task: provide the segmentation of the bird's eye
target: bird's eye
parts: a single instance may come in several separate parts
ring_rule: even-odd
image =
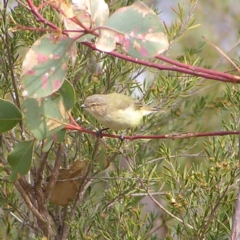
[[[94,103],[90,104],[90,107],[96,107],[97,105],[97,103]]]

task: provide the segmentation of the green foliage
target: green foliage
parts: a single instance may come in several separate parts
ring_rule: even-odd
[[[29,98],[24,101],[22,105],[23,112],[25,113],[25,118],[26,124],[31,131],[35,138],[39,140],[43,140],[56,133],[60,130],[64,128],[64,123],[67,122],[67,114],[65,110],[62,98],[60,94],[57,94],[54,96],[38,99]]]
[[[4,132],[8,131],[18,124],[18,122],[22,120],[22,115],[18,108],[13,104],[9,101],[8,101],[1,99],[0,100],[0,110],[1,108],[0,117],[0,132]]]
[[[32,157],[33,153],[33,145],[34,141],[24,141],[26,142],[21,142],[16,145],[14,149],[9,153],[8,157],[8,161],[12,168],[12,172],[9,178],[10,181],[14,181],[18,178],[18,174],[22,175],[26,175],[30,168],[31,164]]]
[[[239,140],[237,135],[202,137],[191,138],[186,134],[183,138],[165,139],[138,139],[131,141],[108,137],[100,138],[96,135],[87,133],[86,129],[95,131],[103,127],[80,107],[87,97],[94,94],[117,92],[134,97],[159,108],[164,111],[143,118],[142,124],[135,128],[125,131],[123,135],[159,135],[167,137],[183,133],[230,131],[239,129],[240,86],[236,84],[214,83],[175,69],[169,70],[157,70],[139,63],[144,52],[148,63],[167,65],[157,58],[151,58],[168,47],[165,42],[161,45],[159,35],[165,39],[164,31],[157,15],[151,9],[140,2],[128,1],[107,1],[110,15],[101,29],[99,14],[96,21],[99,28],[90,34],[81,28],[81,34],[91,35],[91,44],[95,41],[98,30],[107,33],[114,47],[117,41],[116,52],[126,57],[121,59],[105,52],[94,51],[91,47],[64,34],[58,29],[47,34],[43,31],[46,25],[34,16],[24,5],[20,5],[10,13],[4,7],[0,12],[1,18],[0,27],[0,95],[0,152],[1,156],[0,169],[0,239],[41,239],[45,236],[49,239],[152,239],[228,239],[232,229],[232,221],[238,189],[239,173]],[[199,37],[194,45],[183,39],[191,30],[195,34],[198,30],[198,24],[192,16],[199,14],[197,1],[191,1],[187,9],[179,4],[171,9],[176,19],[168,26],[165,22],[164,26],[170,46],[164,55],[175,55],[179,63],[187,64],[189,70],[202,66],[212,69],[203,53],[206,46]],[[74,189],[77,180],[76,199],[67,206],[56,206],[51,203],[52,190],[57,184],[65,181]],[[37,9],[42,16],[60,28],[67,28],[61,21],[56,9],[48,4]],[[72,173],[73,166],[77,161],[84,163],[82,168],[74,167],[74,179],[67,179]],[[82,128],[77,128],[71,121],[70,114]],[[59,196],[66,195],[69,189],[64,188]],[[223,64],[224,72],[232,66]],[[29,29],[16,28],[16,23]],[[143,23],[145,12],[149,18]],[[119,41],[124,35],[128,41]],[[238,64],[239,60],[235,55],[233,60]],[[109,130],[109,134],[122,134]],[[34,1],[37,7],[42,1]],[[100,10],[95,6],[94,14]],[[180,48],[181,40],[185,45]],[[161,8],[154,11],[161,13]],[[176,54],[174,48],[180,49]]]
[[[45,97],[57,91],[63,84],[64,79],[66,74],[67,67],[67,63],[69,58],[70,47],[73,41],[69,38],[65,36],[59,37],[54,34],[48,34],[39,39],[38,39],[27,53],[24,59],[22,67],[21,82],[25,89],[24,96],[38,98]]]
[[[151,58],[158,54],[159,54],[166,50],[168,46],[168,42],[166,37],[163,31],[163,27],[160,23],[157,15],[140,1],[136,1],[135,3],[128,7],[121,8],[113,13],[104,23],[104,28],[100,32],[99,40],[97,41],[96,46],[100,50],[109,52],[115,49],[116,40],[119,41],[119,38],[123,49],[126,52],[131,56],[138,58]],[[121,21],[122,18],[125,21]]]

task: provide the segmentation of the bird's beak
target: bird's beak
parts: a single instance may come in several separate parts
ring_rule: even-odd
[[[84,104],[82,104],[81,106],[82,108],[86,108],[88,107]]]

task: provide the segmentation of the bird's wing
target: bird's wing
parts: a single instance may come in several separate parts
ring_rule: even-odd
[[[130,97],[125,95],[121,95],[121,98],[119,98],[119,94],[117,94],[113,93],[114,98],[111,98],[111,101],[113,101],[113,105],[118,109],[122,109],[122,110],[127,108],[132,105],[133,105],[133,108],[137,110],[141,108],[143,105],[140,101],[136,100],[134,100]]]
[[[134,108],[135,110],[139,110],[143,107],[143,103],[138,100],[134,100]]]
[[[105,104],[109,104],[110,108],[112,106],[114,106],[115,109],[126,109],[129,105],[129,97],[124,95],[121,95],[117,93],[112,93],[107,95],[105,95],[109,97],[108,99],[104,99],[108,102]]]

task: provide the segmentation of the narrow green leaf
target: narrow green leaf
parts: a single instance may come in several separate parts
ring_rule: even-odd
[[[32,139],[31,141],[27,141],[18,143],[14,148],[13,151],[10,152],[7,159],[9,163],[12,168],[12,172],[9,177],[10,181],[14,181],[18,178],[19,174],[23,176],[24,175],[28,172],[31,166],[31,163],[33,151],[34,142]]]
[[[11,102],[6,100],[0,99],[0,132],[4,132],[8,131],[14,127],[18,122],[22,120],[22,115],[18,108],[12,103]]]

